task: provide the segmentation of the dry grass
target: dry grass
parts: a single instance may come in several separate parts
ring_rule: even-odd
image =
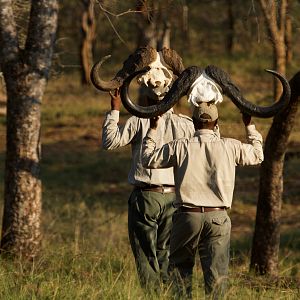
[[[127,173],[130,163],[130,148],[126,147],[112,152],[107,152],[100,149],[101,127],[104,114],[110,107],[108,95],[96,92],[92,87],[82,89],[75,78],[64,77],[50,83],[43,103],[42,132],[43,154],[42,170],[43,188],[43,217],[42,222],[44,235],[41,254],[33,264],[2,261],[0,268],[0,299],[142,299],[146,297],[139,287],[134,264],[127,237],[127,199],[131,189],[127,183]],[[276,283],[273,279],[257,278],[248,273],[250,247],[255,217],[258,183],[258,168],[238,169],[233,207],[230,213],[233,225],[232,238],[230,286],[226,299],[299,299],[300,259],[300,244],[299,169],[300,159],[294,158],[287,162],[285,169],[285,188],[282,215],[282,240],[280,258],[280,278]],[[223,135],[243,138],[244,134],[238,111],[228,102],[224,102],[221,107],[221,131]],[[200,268],[198,264],[195,271],[194,292],[195,299],[203,299],[203,282]],[[298,122],[291,137],[289,151],[299,151],[300,139],[300,128]],[[255,120],[259,129],[266,135],[271,120]],[[1,153],[1,171],[3,168],[5,143],[3,138],[0,145]],[[5,137],[5,123],[2,119],[0,130],[1,137]],[[171,299],[167,292],[158,299]],[[188,113],[188,107],[183,103],[182,111]],[[156,295],[147,295],[147,299],[157,299]],[[129,115],[123,110],[122,121]]]

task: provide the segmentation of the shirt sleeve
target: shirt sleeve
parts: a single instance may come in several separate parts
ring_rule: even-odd
[[[262,145],[263,141],[261,134],[256,130],[255,125],[251,124],[246,127],[246,134],[247,142],[249,143],[241,143],[239,154],[237,155],[237,159],[236,163],[239,165],[255,165],[259,164],[264,160],[263,147]]]
[[[118,125],[119,119],[119,111],[113,110],[106,114],[106,116],[102,128],[102,145],[103,149],[108,150],[115,149],[129,144],[132,140],[136,134],[137,130],[137,119],[132,117],[128,119],[125,125]]]
[[[174,167],[176,159],[175,153],[176,141],[173,141],[166,144],[159,148],[156,147],[157,131],[150,128],[149,129],[143,141],[142,152],[142,163],[144,168],[154,169],[159,168],[165,168]]]

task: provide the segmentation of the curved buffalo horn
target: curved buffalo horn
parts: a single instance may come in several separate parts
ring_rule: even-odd
[[[121,80],[117,78],[114,79],[109,81],[105,81],[100,78],[99,71],[101,66],[107,59],[111,57],[111,55],[108,55],[104,57],[92,67],[90,75],[93,85],[98,89],[104,91],[110,91],[120,87],[122,84],[122,80]]]
[[[287,105],[290,99],[291,91],[290,86],[287,80],[282,75],[275,71],[266,69],[265,71],[272,74],[279,79],[281,83],[283,88],[283,92],[279,100],[272,105],[267,107],[258,106],[250,102],[244,98],[241,92],[231,81],[227,73],[220,69],[214,66],[209,66],[205,69],[205,73],[216,83],[222,88],[222,92],[231,99],[234,104],[243,112],[255,117],[262,118],[267,118],[275,116],[278,113]]]
[[[138,117],[143,118],[150,118],[158,116],[164,113],[174,106],[178,102],[182,96],[186,95],[192,83],[200,76],[203,71],[204,70],[196,67],[190,67],[183,71],[178,78],[173,84],[171,88],[163,99],[154,105],[144,107],[136,104],[132,102],[129,96],[128,92],[129,86],[134,77],[146,71],[144,70],[140,71],[132,74],[125,80],[121,88],[121,99],[124,106],[130,113]]]
[[[157,55],[157,51],[148,45],[147,47],[140,47],[124,61],[122,69],[119,70],[113,79],[108,81],[104,81],[100,76],[100,70],[101,66],[111,55],[106,56],[104,57],[92,67],[90,76],[92,82],[96,88],[102,91],[110,91],[120,87],[125,79],[131,74],[136,71],[142,70],[152,62],[155,61]]]
[[[176,104],[180,99],[182,97],[187,94],[193,82],[205,71],[206,74],[221,87],[223,93],[230,98],[235,105],[243,112],[255,117],[264,118],[272,117],[282,110],[289,102],[291,91],[288,81],[280,74],[272,70],[265,70],[268,72],[276,76],[280,81],[283,87],[283,92],[279,101],[268,107],[264,107],[255,105],[245,99],[239,89],[232,83],[228,74],[221,69],[214,66],[208,66],[205,70],[194,66],[185,69],[173,84],[171,88],[163,99],[156,104],[151,106],[144,107],[134,104],[129,97],[128,90],[130,83],[134,77],[142,72],[138,72],[134,73],[125,80],[121,89],[121,97],[124,107],[132,114],[141,118],[150,118],[158,116],[164,113]]]

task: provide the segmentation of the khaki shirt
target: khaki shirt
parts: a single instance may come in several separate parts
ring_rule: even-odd
[[[102,147],[107,150],[115,149],[129,144],[131,145],[132,153],[132,158],[131,167],[128,176],[129,183],[136,186],[144,186],[145,184],[162,185],[174,185],[174,179],[173,168],[171,167],[163,169],[147,169],[142,166],[141,156],[142,152],[142,142],[150,126],[150,119],[144,119],[133,116],[128,119],[124,125],[118,125],[119,119],[119,111],[113,109],[111,112],[107,113],[104,121],[102,133]],[[174,114],[172,108],[162,116],[156,133],[157,137],[157,146],[160,147],[173,140],[185,137],[192,137],[195,131],[192,120],[186,116]]]
[[[257,165],[263,161],[262,135],[256,130],[254,125],[250,125],[246,127],[246,135],[248,143],[242,143],[237,140],[229,138],[221,138],[211,130],[205,129],[199,130],[195,132],[194,137],[181,139],[170,142],[161,147],[156,130],[149,129],[143,143],[143,165],[148,168],[165,168],[173,166],[174,170],[176,193],[176,206],[182,205],[187,206],[231,207],[234,188],[235,176],[235,167],[238,165]]]

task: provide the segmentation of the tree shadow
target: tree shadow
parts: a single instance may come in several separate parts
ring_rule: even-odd
[[[43,146],[43,157],[41,174],[44,190],[47,195],[45,202],[50,195],[62,198],[62,201],[83,201],[89,206],[99,202],[105,207],[123,209],[127,206],[127,199],[130,193],[131,187],[127,182],[127,176],[130,165],[130,159],[129,148],[120,149],[115,151],[105,151],[93,144],[89,147],[80,141],[61,141],[57,143],[49,144]]]
[[[236,181],[234,194],[234,198],[244,203],[256,204],[258,198],[260,174],[259,173],[259,167],[256,166],[252,167],[237,167],[236,172]],[[284,179],[283,193],[282,198],[284,203],[297,204],[299,203],[300,187],[300,175],[299,171],[300,167],[300,156],[298,151],[291,151],[286,153],[283,173]]]
[[[282,264],[285,259],[291,260],[293,264],[300,264],[300,231],[296,229],[290,230],[292,229],[286,229],[282,231],[280,237],[280,260]],[[252,241],[253,236],[253,232],[250,234],[248,233],[236,239],[231,239],[231,264],[234,266],[239,266],[243,265],[248,262],[250,262]]]

